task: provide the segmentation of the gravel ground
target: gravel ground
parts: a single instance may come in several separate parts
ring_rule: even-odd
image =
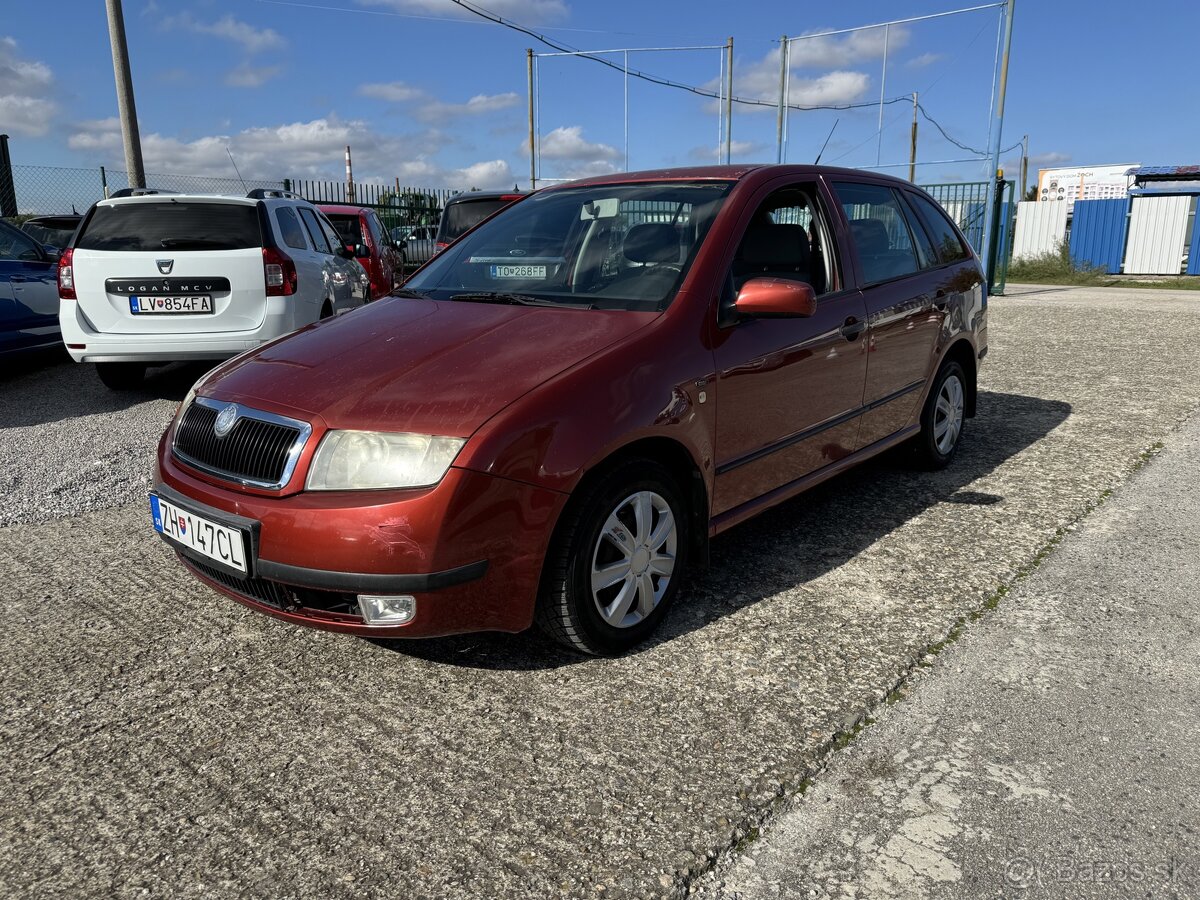
[[[1200,469],[1200,416],[1167,439],[1166,448],[1080,525],[1039,569],[909,683],[904,701],[890,706],[812,784],[792,810],[774,820],[744,854],[731,855],[697,885],[697,896],[745,900],[863,897],[962,900],[999,896],[1041,898],[1200,897],[1200,763],[1197,664],[1200,648],[1200,560],[1194,536],[1200,531],[1200,491],[1185,490]]]
[[[125,394],[112,393],[99,382],[93,366],[75,364],[62,352],[40,354],[12,363],[0,378],[0,499],[0,526],[44,522],[140,501],[150,488],[150,473],[147,463],[161,435],[188,389],[206,370],[205,364],[174,365],[150,371],[144,390]]]
[[[128,472],[145,472],[154,440],[190,379],[135,406],[84,393],[76,369],[53,365],[0,385],[0,470],[17,485],[3,496],[6,521],[31,521],[59,484],[104,481],[82,515],[67,500],[56,520],[0,528],[0,577],[8,586],[8,627],[0,638],[0,796],[0,894],[56,895],[520,897],[524,896],[674,897],[784,803],[814,770],[837,734],[855,723],[905,677],[926,648],[1010,581],[1200,404],[1200,304],[1188,293],[1017,288],[994,303],[979,411],[953,468],[933,475],[910,472],[894,457],[873,462],[718,539],[711,568],[682,595],[658,642],[621,660],[581,660],[527,636],[481,636],[386,645],[295,628],[252,613],[192,582],[149,530],[141,489],[91,463],[115,448]],[[50,481],[11,474],[30,452],[56,461]]]

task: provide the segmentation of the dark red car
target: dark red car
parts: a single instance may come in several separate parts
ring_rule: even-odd
[[[567,646],[591,653],[618,653],[644,639],[664,618],[686,569],[704,563],[713,536],[888,448],[907,441],[929,467],[948,465],[976,401],[976,371],[986,351],[986,299],[981,265],[953,223],[925,193],[905,181],[849,170],[802,166],[744,166],[670,170],[609,176],[558,186],[529,197],[471,231],[424,267],[395,297],[309,327],[224,364],[196,384],[160,443],[152,508],[155,525],[198,578],[243,603],[288,621],[371,636],[429,636],[476,630],[522,631],[535,622]]]
[[[396,246],[374,210],[350,205],[317,204],[317,208],[321,210],[335,227],[347,248],[354,252],[356,258],[370,276],[371,294],[368,300],[386,296],[403,280],[403,258],[400,250]]]

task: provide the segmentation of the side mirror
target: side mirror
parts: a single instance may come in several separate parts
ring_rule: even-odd
[[[761,277],[751,279],[743,285],[735,300],[735,311],[743,317],[759,318],[811,317],[816,311],[816,297],[812,286],[807,283],[776,278]]]
[[[58,261],[61,257],[61,251],[59,248],[52,245],[42,245],[43,252],[49,261]]]
[[[364,244],[355,244],[353,248],[353,253],[356,258],[366,258],[371,255],[368,247]]]

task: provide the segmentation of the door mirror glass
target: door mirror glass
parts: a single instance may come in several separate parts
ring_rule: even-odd
[[[43,245],[42,249],[46,257],[50,261],[56,261],[60,259],[61,255],[61,250],[57,247],[50,245]]]
[[[816,295],[811,285],[803,282],[777,278],[761,277],[748,280],[741,288],[735,300],[735,310],[740,316],[752,318],[774,318],[811,317],[816,311]]]

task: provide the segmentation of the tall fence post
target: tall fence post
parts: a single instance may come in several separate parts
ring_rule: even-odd
[[[1003,200],[1006,183],[1004,179],[1002,170],[997,170],[991,207],[991,219],[988,230],[991,239],[988,248],[987,274],[989,294],[994,292],[997,286],[997,279],[1001,247],[1006,243],[1003,239],[1000,229],[1003,209]]]
[[[0,133],[0,216],[7,217],[16,216],[18,212],[12,168],[8,145],[9,135]]]
[[[287,192],[292,192],[292,183],[290,178],[285,178],[282,180],[284,191]]]
[[[109,193],[105,167],[102,164],[99,168],[100,172],[101,190],[102,199],[109,199]]]

